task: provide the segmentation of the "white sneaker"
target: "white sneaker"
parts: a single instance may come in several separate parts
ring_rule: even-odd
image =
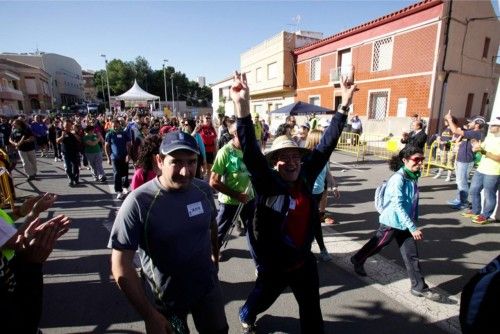
[[[119,200],[123,199],[125,196],[123,193],[118,193],[116,198]]]
[[[451,181],[451,177],[448,176],[445,180],[446,182],[450,182]]]
[[[433,178],[433,179],[437,179],[441,177],[441,173],[437,173]]]
[[[125,187],[122,191],[123,196],[124,195],[127,195],[129,192],[130,191],[126,188]]]

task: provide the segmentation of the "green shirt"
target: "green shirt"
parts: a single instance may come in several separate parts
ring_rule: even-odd
[[[233,190],[242,193],[248,188],[247,193],[249,195],[249,199],[253,199],[254,195],[253,189],[250,182],[250,175],[243,161],[243,154],[241,150],[236,148],[232,145],[232,141],[223,146],[217,153],[211,171],[222,176],[222,182],[227,186]],[[238,205],[240,202],[225,194],[219,193],[218,199],[220,203],[234,205]]]
[[[83,136],[84,150],[85,153],[100,153],[101,151],[101,149],[98,143],[95,145],[89,145],[85,142],[88,140],[94,141],[98,139],[97,135],[95,134],[91,134],[93,135],[87,135]]]

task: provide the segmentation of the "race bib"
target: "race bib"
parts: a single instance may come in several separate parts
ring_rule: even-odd
[[[122,138],[122,135],[121,134],[117,134],[117,138]]]
[[[201,202],[197,202],[187,205],[187,209],[189,217],[193,217],[204,213],[203,207]]]
[[[291,197],[290,202],[289,209],[291,210],[295,210],[296,206],[296,200],[292,198]]]

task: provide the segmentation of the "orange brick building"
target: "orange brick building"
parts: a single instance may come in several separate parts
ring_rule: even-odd
[[[410,125],[409,117],[416,113],[428,120],[432,132],[441,127],[444,114],[449,108],[459,119],[478,114],[487,116],[491,113],[500,71],[496,61],[496,53],[499,45],[500,27],[490,1],[456,1],[426,0],[296,50],[297,81],[296,100],[317,104],[334,110],[340,102],[339,76],[352,74],[360,89],[353,102],[353,110],[362,119],[365,131],[376,133],[399,133]]]

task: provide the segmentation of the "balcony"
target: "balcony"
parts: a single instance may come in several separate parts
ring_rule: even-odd
[[[22,91],[15,89],[11,87],[0,86],[0,97],[1,99],[22,101],[24,100],[24,96]]]
[[[340,77],[343,76],[348,76],[354,80],[354,67],[350,65],[348,66],[343,66],[335,68],[330,69],[330,82],[334,84],[335,85],[340,85]]]

